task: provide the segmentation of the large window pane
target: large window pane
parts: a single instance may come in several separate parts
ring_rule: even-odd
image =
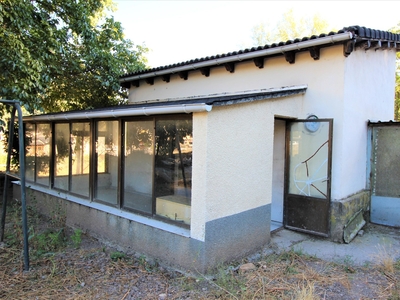
[[[329,168],[328,164],[329,150],[329,122],[297,122],[291,124],[290,133],[289,182],[289,193],[297,195],[309,196],[317,198],[328,199],[328,189],[329,185],[328,178]]]
[[[142,211],[148,213],[152,213],[152,199],[154,160],[153,153],[154,121],[139,121],[135,122],[125,122],[125,133],[124,180],[124,207]]]
[[[89,158],[90,150],[90,123],[73,123],[72,126],[71,142],[72,158],[72,168],[71,187],[71,191],[77,194],[89,197],[89,178],[90,156]]]
[[[191,190],[192,154],[192,120],[161,120],[156,122],[156,136],[155,159],[155,186],[156,208],[156,214],[186,224],[190,224]]]
[[[27,123],[25,126],[25,141],[26,145],[25,158],[25,172],[26,180],[30,181],[34,181],[35,167],[36,163],[35,144],[36,137],[35,130],[35,124],[31,124]]]
[[[55,132],[54,136],[55,142],[55,157],[54,180],[54,187],[57,188],[68,191],[69,189],[69,168],[70,146],[70,127],[69,123],[59,123],[55,125]]]
[[[36,135],[36,182],[47,186],[49,185],[50,173],[50,164],[51,142],[51,128],[50,124],[36,124],[36,130],[37,134]]]
[[[118,205],[118,162],[119,130],[118,121],[98,121],[96,128],[96,162],[95,187],[95,199],[113,205]]]

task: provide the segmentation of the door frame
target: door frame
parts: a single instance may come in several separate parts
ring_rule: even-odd
[[[306,119],[286,120],[286,135],[285,158],[284,201],[284,205],[283,226],[288,229],[309,233],[315,235],[326,237],[329,237],[330,233],[331,196],[332,162],[333,123],[333,119],[317,119]],[[290,157],[290,128],[292,123],[308,123],[312,125],[316,123],[323,123],[323,122],[328,124],[329,128],[328,129],[327,171],[327,182],[326,199],[322,199],[315,197],[291,194],[289,192]],[[314,207],[317,211],[314,210],[314,213],[318,213],[318,209],[321,207],[324,209],[322,217],[326,218],[323,225],[323,230],[317,230],[310,228],[301,228],[297,226],[291,226],[289,210],[289,196],[298,201],[303,201],[303,205],[308,205],[311,201],[315,203]],[[300,219],[302,217],[299,210]],[[303,213],[307,213],[306,209]]]

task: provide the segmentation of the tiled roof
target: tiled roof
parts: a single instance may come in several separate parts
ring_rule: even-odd
[[[366,41],[387,42],[396,43],[400,44],[400,34],[395,34],[390,32],[372,29],[359,26],[350,26],[336,32],[331,32],[327,34],[314,35],[309,37],[298,38],[284,42],[274,43],[269,45],[254,47],[232,52],[199,58],[164,66],[157,67],[123,75],[120,80],[121,82],[134,80],[152,76],[152,77],[159,76],[166,73],[170,69],[175,69],[191,65],[195,65],[209,62],[208,67],[213,67],[212,61],[233,58],[240,55],[251,53],[253,58],[257,56],[258,52],[260,57],[266,56],[266,50],[272,50],[275,48],[279,49],[281,47],[321,39],[321,43],[318,47],[329,46],[338,43],[343,43],[344,40],[353,40],[355,44]],[[349,32],[349,37],[337,42],[326,38],[338,36]],[[310,50],[305,47],[301,50]],[[398,45],[396,49],[400,49]],[[272,51],[267,53],[273,53]],[[284,53],[280,53],[281,56]]]
[[[397,34],[386,31],[372,29],[364,27],[358,26],[353,26],[345,28],[343,30],[352,32],[358,36],[359,38],[376,39],[376,40],[389,41],[400,43],[400,34]]]

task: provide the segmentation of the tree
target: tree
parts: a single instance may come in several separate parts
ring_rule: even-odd
[[[267,23],[262,23],[253,27],[252,36],[254,46],[261,46],[277,42],[285,41],[306,36],[316,35],[325,32],[327,33],[333,29],[328,30],[330,25],[317,14],[310,17],[305,16],[301,17],[296,16],[292,9],[284,13],[277,25],[273,26]]]
[[[396,67],[396,75],[395,94],[394,113],[394,119],[399,121],[400,119],[400,52],[397,52]],[[399,34],[400,32],[400,22],[398,25],[390,29],[391,32]]]
[[[39,112],[43,113],[103,107],[123,103],[127,96],[126,90],[121,89],[118,78],[125,73],[138,71],[145,68],[146,60],[144,55],[147,51],[146,46],[135,46],[131,41],[124,39],[122,26],[112,18],[105,18],[105,10],[112,6],[111,0],[88,0],[82,1],[60,0],[0,0],[0,99],[19,99],[29,113]]]
[[[396,74],[395,96],[394,111],[394,119],[398,121],[400,121],[400,72],[399,67],[397,67]],[[400,59],[399,54],[397,54],[397,61],[399,61]]]

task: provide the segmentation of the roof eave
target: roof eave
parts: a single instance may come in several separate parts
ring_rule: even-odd
[[[146,73],[133,75],[119,79],[120,83],[130,82],[142,79],[154,77],[181,72],[195,70],[207,67],[217,66],[233,62],[244,61],[260,57],[264,57],[279,54],[284,54],[293,51],[298,51],[312,47],[333,44],[353,39],[353,32],[345,32],[309,40],[308,40],[272,48],[258,50],[256,51],[224,57],[216,58],[199,62],[195,62],[181,66],[173,67],[157,71],[151,71]]]

